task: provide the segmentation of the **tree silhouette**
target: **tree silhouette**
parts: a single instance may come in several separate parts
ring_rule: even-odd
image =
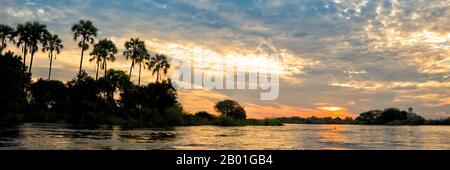
[[[407,119],[407,112],[405,111],[401,111],[400,109],[396,108],[386,108],[388,109],[384,109],[379,118],[380,122],[380,123],[385,124],[392,121],[402,121]]]
[[[15,120],[15,113],[21,112],[24,105],[26,105],[26,94],[24,89],[28,86],[31,81],[30,75],[26,73],[26,69],[22,67],[21,58],[11,52],[7,52],[6,54],[0,54],[0,76],[3,78],[0,82],[0,108],[2,109],[0,112],[0,123],[4,120]]]
[[[5,41],[9,40],[9,41],[14,43],[15,31],[13,28],[7,25],[0,24],[0,55],[3,51],[3,48],[4,50],[7,46],[7,42]]]
[[[110,69],[109,71],[108,69],[106,76],[98,79],[99,86],[102,91],[106,93],[106,97],[107,96],[112,99],[114,95],[116,92],[131,88],[133,85],[129,80],[129,79],[125,72],[123,71]]]
[[[123,53],[127,60],[129,59],[133,60],[132,61],[130,68],[129,77],[131,80],[132,72],[133,67],[134,69],[135,63],[137,63],[141,66],[142,61],[147,60],[148,58],[148,54],[149,54],[145,46],[145,42],[138,39],[139,38],[133,39],[133,38],[129,41],[125,42],[125,49],[124,53]],[[139,71],[138,85],[140,85],[140,81],[141,71]]]
[[[227,100],[220,101],[215,104],[214,109],[221,114],[219,115],[223,117],[228,117],[236,119],[246,119],[246,113],[244,109],[238,102],[231,100],[227,99]]]
[[[173,109],[178,110],[175,108],[182,107],[178,105],[178,104],[176,91],[169,79],[168,81],[165,81],[153,83],[153,82],[145,86],[135,86],[132,88],[127,89],[120,95],[121,97],[119,101],[122,107],[123,113],[127,113],[131,117],[140,119],[151,124],[160,124],[171,119],[171,114],[169,110]]]
[[[364,112],[359,115],[356,119],[358,121],[360,121],[366,124],[377,124],[379,120],[380,115],[381,117],[382,111],[380,110],[369,110],[371,111]]]
[[[157,77],[156,81],[158,82],[160,79],[160,71],[163,71],[164,74],[167,74],[168,69],[170,68],[170,64],[168,63],[167,56],[163,54],[156,54],[155,56],[151,57],[149,62],[146,63],[146,64],[151,71],[152,69],[152,74],[153,76],[156,72]]]
[[[124,92],[124,90],[128,90],[134,86],[129,80],[129,78],[127,74],[123,71],[109,69],[106,76],[98,79],[97,84],[100,90],[100,96],[102,96],[103,102],[103,103],[105,103],[100,106],[102,110],[106,113],[114,114],[118,115],[122,114],[123,115],[127,115],[120,112],[118,103],[117,102],[114,97]]]
[[[115,45],[111,40],[103,39],[98,42],[98,43],[94,45],[94,49],[90,55],[93,56],[89,61],[91,62],[95,60],[95,61],[97,65],[96,76],[96,80],[98,80],[98,77],[99,67],[104,70],[104,74],[106,77],[107,69],[107,61],[115,61],[115,56],[114,56],[118,51]]]
[[[221,112],[221,117],[217,117],[206,112],[199,112],[194,115],[186,114],[178,100],[176,89],[173,87],[170,79],[162,80],[161,76],[167,73],[170,66],[167,55],[157,54],[152,57],[146,48],[145,42],[137,38],[131,39],[125,43],[124,56],[132,61],[129,76],[124,71],[109,69],[107,68],[108,61],[114,61],[118,50],[112,40],[103,39],[94,45],[94,39],[97,35],[97,29],[90,20],[81,20],[71,27],[74,38],[81,50],[80,66],[77,77],[66,83],[56,80],[51,80],[53,61],[64,47],[58,35],[49,33],[46,26],[35,21],[17,25],[16,31],[9,26],[0,24],[0,74],[3,78],[0,82],[0,121],[20,120],[27,122],[41,121],[46,122],[64,122],[80,124],[120,124],[144,126],[164,126],[183,125],[187,121],[191,124],[244,125],[256,121],[246,120],[246,113],[243,107],[236,101],[226,100],[218,102],[215,106],[216,111]],[[31,78],[32,67],[35,54],[40,48],[42,44],[42,51],[47,52],[50,60],[49,67],[48,80],[40,79],[32,83]],[[88,49],[93,43],[90,62],[96,62],[96,75],[95,80],[83,70],[83,64],[84,52]],[[142,68],[152,70],[152,75],[156,75],[156,81],[140,86]],[[21,57],[15,55],[11,52],[3,53],[8,41],[15,43],[23,52],[23,63]],[[134,67],[139,64],[139,72],[138,85],[134,85],[130,80]],[[99,79],[98,74],[103,68],[105,76]],[[31,56],[28,69],[26,64],[27,54]],[[202,123],[195,123],[200,119]]]
[[[104,119],[102,112],[99,111],[99,105],[101,100],[99,96],[100,89],[98,88],[97,83],[92,77],[88,76],[88,74],[83,70],[77,77],[77,78],[72,80],[67,83],[67,86],[69,90],[69,99],[70,103],[67,108],[68,111],[67,122],[74,123],[90,123],[101,122],[101,119]]]
[[[23,68],[25,71],[26,67],[26,62],[28,51],[28,45],[30,37],[30,32],[29,27],[28,27],[24,24],[19,24],[17,27],[16,36],[18,37],[17,46],[18,48],[22,47],[23,64]]]
[[[140,86],[141,82],[141,72],[143,66],[145,70],[145,66],[146,60],[147,62],[150,58],[150,53],[146,51],[136,60],[138,62],[139,66],[138,82],[138,86]]]
[[[59,54],[61,49],[63,48],[62,41],[55,33],[55,35],[47,34],[49,35],[45,37],[44,41],[43,50],[44,52],[47,51],[49,52],[49,56],[50,62],[49,69],[48,80],[52,79],[51,78],[52,67],[53,59],[53,55],[56,60],[56,55]],[[57,53],[54,55],[53,51]]]
[[[92,53],[91,54],[92,57],[88,60],[91,62],[95,62],[96,64],[96,76],[95,80],[98,80],[98,76],[100,67],[100,63],[103,63],[102,59],[103,61],[103,58],[101,56],[95,55]]]
[[[205,111],[200,111],[194,114],[196,115],[193,115],[200,118],[207,119],[208,121],[211,120],[212,120],[216,118],[216,116]]]
[[[81,49],[81,56],[79,70],[79,74],[77,75],[81,75],[82,71],[83,58],[84,52],[85,50],[89,49],[89,44],[93,44],[94,42],[94,38],[95,36],[96,38],[98,29],[94,26],[92,22],[88,20],[80,20],[78,24],[73,25],[71,29],[74,34],[74,39],[76,42],[79,37],[80,41],[78,45]]]
[[[60,81],[56,80],[48,80],[38,79],[36,82],[32,83],[29,89],[32,98],[30,103],[35,111],[36,113],[32,114],[28,114],[27,119],[29,120],[51,122],[55,122],[64,118],[64,112],[66,108],[67,102],[68,90],[64,83]]]
[[[35,22],[27,22],[25,25],[26,28],[29,32],[28,42],[27,44],[29,47],[31,56],[30,60],[29,71],[27,72],[31,73],[32,69],[33,62],[35,53],[38,51],[39,47],[38,48],[38,43],[40,43],[44,44],[44,37],[46,37],[48,33],[49,34],[47,30],[46,25],[40,24],[39,22],[33,21]]]

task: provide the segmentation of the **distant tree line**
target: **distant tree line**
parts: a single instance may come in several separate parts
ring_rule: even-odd
[[[334,118],[330,117],[319,118],[314,116],[306,118],[300,117],[284,117],[276,118],[280,121],[284,123],[301,124],[349,124],[353,122],[353,118],[350,117],[346,118],[343,119],[338,117]]]
[[[213,115],[205,111],[198,112],[193,115],[187,114],[184,119],[185,121],[185,125],[209,125],[232,126],[242,126],[246,125],[267,126],[278,126],[283,125],[280,120],[272,119],[261,119],[263,120],[255,119],[247,119],[246,111],[243,106],[242,106],[237,102],[233,100],[226,99],[218,102],[214,105],[214,109],[219,113],[219,116]]]
[[[338,117],[336,118],[329,117],[319,118],[313,116],[308,118],[296,117],[282,117],[276,119],[284,123],[309,124],[352,124],[375,125],[450,125],[450,118],[435,120],[427,120],[421,116],[417,114],[412,112],[412,108],[409,109],[409,111],[403,111],[397,108],[388,108],[383,110],[373,110],[361,113],[357,118],[348,117],[343,119]]]

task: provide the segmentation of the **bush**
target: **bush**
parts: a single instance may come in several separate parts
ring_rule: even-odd
[[[377,124],[382,113],[382,111],[378,110],[372,110],[370,111],[364,112],[359,115],[355,120],[356,123],[357,121],[357,124]]]
[[[211,123],[211,124],[221,126],[243,126],[247,125],[245,120],[243,119],[236,119],[229,117],[222,117],[224,116],[220,117],[216,119],[214,119]]]
[[[31,94],[32,98],[31,103],[31,107],[33,108],[33,112],[28,114],[34,114],[26,117],[28,120],[45,121],[56,122],[56,121],[64,119],[64,112],[66,111],[68,90],[66,86],[62,82],[54,80],[46,80],[40,79],[36,82],[31,84],[29,90]],[[42,116],[35,115],[39,113],[42,114],[47,114]]]
[[[376,124],[397,125],[421,125],[426,123],[426,122],[424,118],[416,114],[411,111],[409,113],[396,108],[387,108],[382,111],[378,110],[375,110],[362,113],[357,117],[353,123],[356,124]]]
[[[227,100],[220,101],[215,104],[214,109],[222,115],[219,116],[223,117],[227,117],[237,119],[246,119],[246,113],[244,109],[238,102],[231,100],[227,99]]]
[[[30,84],[31,80],[30,76],[24,67],[20,57],[16,55],[15,56],[12,52],[8,52],[4,55],[0,54],[0,75],[2,79],[0,82],[0,109],[1,107],[0,116],[0,122],[9,122],[16,121],[18,117],[18,113],[22,111],[27,104],[25,89]]]
[[[265,119],[261,120],[255,119],[235,119],[228,117],[220,117],[216,119],[214,119],[211,123],[212,125],[225,126],[280,126],[284,124],[280,121],[276,119]]]
[[[194,116],[201,119],[206,119],[208,121],[212,120],[217,118],[218,117],[205,111],[200,111],[198,112],[197,112]]]
[[[100,119],[93,113],[102,114],[99,108],[102,103],[101,99],[99,95],[100,91],[95,80],[84,72],[76,78],[68,83],[69,95],[68,113],[68,122],[75,123],[93,123],[93,121]]]
[[[389,123],[387,122],[398,121],[402,121],[407,119],[407,112],[405,111],[400,111],[399,109],[395,108],[389,108],[387,109],[386,109],[382,112],[380,117],[379,118],[379,123],[384,124]]]

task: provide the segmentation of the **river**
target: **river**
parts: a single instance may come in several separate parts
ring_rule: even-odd
[[[119,126],[109,126],[87,127],[58,124],[25,123],[15,126],[1,127],[0,134],[0,150],[18,149],[31,150],[95,150],[100,149],[111,150],[141,150],[164,149],[187,149],[191,150],[204,149],[213,150],[220,149],[243,150],[287,149],[302,150],[330,149],[361,150],[365,149],[376,150],[395,150],[412,149],[416,150],[427,149],[450,149],[450,126],[378,126],[356,125],[315,125],[287,124],[283,126],[255,126],[233,127],[203,126],[193,126],[158,129],[154,128],[123,128]]]

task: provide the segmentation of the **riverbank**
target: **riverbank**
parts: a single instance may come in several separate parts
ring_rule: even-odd
[[[311,117],[307,118],[297,117],[281,117],[275,119],[281,122],[281,123],[288,124],[334,124],[357,125],[384,125],[388,126],[405,125],[412,125],[416,126],[423,125],[450,125],[450,118],[441,119],[433,120],[428,119],[404,120],[395,120],[386,122],[378,121],[364,121],[359,118],[354,119],[352,118],[347,118],[343,119],[338,117],[336,118],[327,117],[323,118]]]
[[[156,124],[153,123],[154,121],[147,122],[141,119],[137,119],[129,117],[125,118],[117,116],[112,115],[105,118],[96,122],[87,122],[81,123],[64,121],[66,119],[49,121],[49,119],[44,118],[36,119],[35,117],[32,119],[26,117],[26,114],[17,114],[19,115],[13,118],[4,118],[0,119],[0,125],[11,125],[25,123],[52,123],[73,125],[90,126],[101,126],[105,125],[110,126],[115,125],[119,125],[132,128],[137,128],[141,127],[143,128],[162,127],[185,126],[202,126],[206,125],[223,126],[283,126],[284,124],[280,121],[276,119],[237,119],[226,117],[215,117],[209,118],[201,117],[197,115],[187,114],[181,114],[176,118],[170,121],[166,120],[160,120],[160,122]],[[37,114],[40,115],[46,115],[44,114]]]

